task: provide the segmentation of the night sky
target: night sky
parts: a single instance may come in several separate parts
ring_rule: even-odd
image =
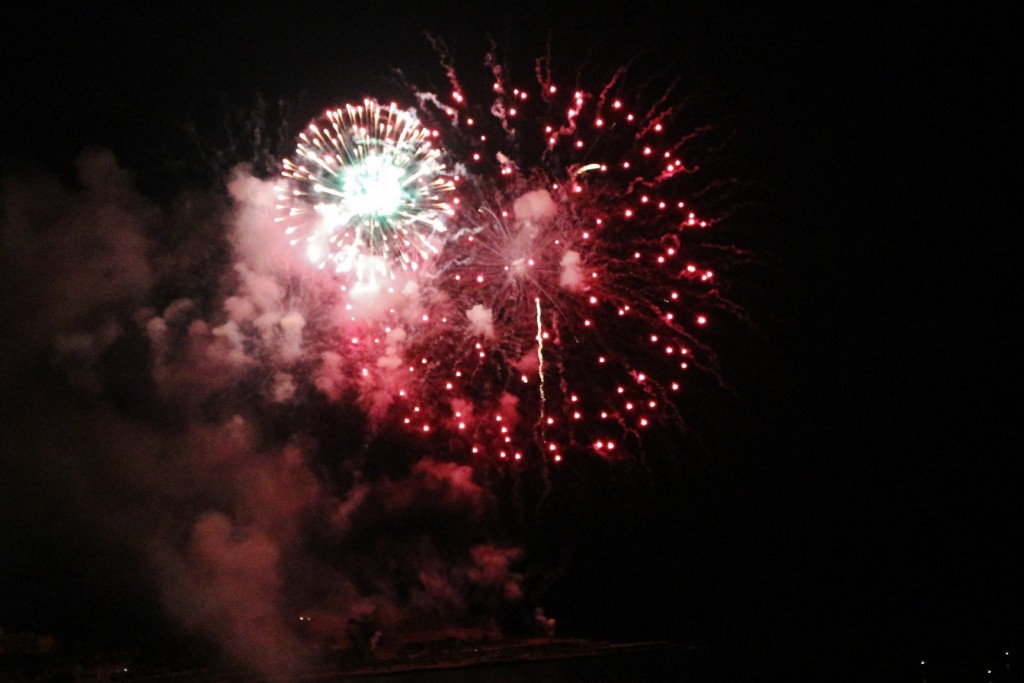
[[[26,251],[9,233],[8,185],[48,178],[75,185],[75,160],[84,149],[109,149],[154,205],[170,206],[190,187],[214,187],[224,159],[260,163],[303,124],[323,107],[371,94],[401,98],[392,68],[441,79],[425,31],[444,38],[461,66],[477,67],[491,37],[526,69],[549,40],[556,60],[627,59],[648,50],[676,74],[696,125],[711,124],[722,144],[706,172],[739,181],[734,205],[717,238],[754,255],[724,287],[745,312],[714,339],[727,388],[710,390],[693,431],[702,446],[651,459],[650,472],[591,472],[593,492],[573,498],[571,522],[521,531],[560,568],[533,595],[566,635],[624,639],[661,638],[703,643],[727,666],[784,669],[796,675],[883,670],[891,680],[913,680],[922,657],[974,672],[1021,644],[1021,489],[1015,466],[1020,454],[1020,303],[1010,189],[1019,191],[1019,162],[1006,100],[1020,74],[1009,11],[942,13],[923,3],[891,13],[809,6],[750,11],[704,3],[632,3],[617,10],[552,10],[512,3],[461,10],[430,2],[410,11],[373,3],[183,8],[172,3],[114,9],[100,3],[48,10],[40,3],[1,10],[4,114],[0,153],[4,187],[3,309],[5,321],[0,466],[0,628],[53,631],[69,639],[104,642],[174,630],[137,546],[117,542],[120,531],[82,515],[82,503],[107,494],[69,495],[79,485],[120,487],[54,449],[62,431],[99,442],[121,439],[66,420],[67,406],[40,415],[40,406],[68,380],[53,365],[52,339],[20,330],[29,309],[49,309],[55,288],[23,289],[45,279],[32,264],[13,265]],[[253,112],[263,112],[270,133],[263,150],[250,148]],[[96,400],[131,413],[138,386]],[[107,368],[117,387],[133,385],[132,368]],[[54,439],[14,426],[27,421],[48,424]],[[116,493],[121,508],[146,488]],[[201,283],[178,282],[183,297]]]

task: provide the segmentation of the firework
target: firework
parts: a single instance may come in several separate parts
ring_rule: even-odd
[[[368,98],[360,105],[349,105],[327,111],[300,134],[294,157],[285,161],[279,193],[281,220],[292,245],[303,249],[309,260],[319,268],[331,268],[336,274],[351,273],[361,282],[376,282],[379,278],[393,277],[395,268],[416,270],[425,259],[438,251],[438,237],[446,231],[446,219],[453,213],[447,199],[455,185],[442,159],[442,152],[431,141],[437,135],[420,124],[414,112],[399,110],[395,104],[385,107]]]
[[[492,92],[475,106],[450,69],[451,97],[420,93],[424,116],[436,120],[447,149],[456,150],[466,172],[452,203],[451,227],[423,282],[435,295],[422,300],[432,324],[407,337],[408,369],[419,380],[399,397],[405,402],[403,422],[416,432],[445,434],[445,447],[514,461],[541,454],[547,461],[560,462],[570,450],[588,449],[611,457],[635,444],[643,431],[656,423],[678,420],[674,394],[684,390],[688,371],[696,367],[714,372],[714,356],[700,339],[714,294],[714,271],[700,264],[689,236],[710,226],[685,203],[683,182],[693,171],[682,157],[687,136],[672,133],[673,109],[660,103],[639,111],[616,93],[624,73],[619,72],[598,91],[562,90],[539,68],[536,83],[520,89],[507,82],[491,59]]]
[[[609,457],[633,450],[646,428],[681,420],[677,406],[693,369],[716,374],[715,356],[701,338],[710,314],[719,304],[713,269],[702,263],[702,232],[711,225],[686,203],[695,169],[684,153],[697,133],[681,130],[666,96],[644,106],[639,97],[627,98],[626,70],[619,70],[594,90],[560,88],[541,61],[530,84],[516,87],[489,56],[490,89],[484,96],[469,96],[448,66],[449,96],[415,91],[420,105],[416,114],[372,102],[329,111],[300,135],[294,160],[284,162],[281,220],[290,241],[318,267],[336,274],[340,298],[325,358],[351,378],[373,423],[384,429],[394,421],[432,442],[424,447],[517,461],[533,457],[559,463],[568,453],[589,450]]]

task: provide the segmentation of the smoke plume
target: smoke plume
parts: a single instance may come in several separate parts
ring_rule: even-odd
[[[181,629],[216,642],[227,657],[276,680],[288,679],[310,662],[314,646],[351,646],[353,624],[370,624],[380,640],[452,625],[498,633],[502,614],[512,610],[551,629],[549,621],[527,604],[523,550],[496,533],[494,498],[472,467],[445,460],[443,449],[428,453],[376,430],[390,400],[361,382],[360,366],[339,351],[339,323],[353,314],[337,297],[337,283],[303,265],[274,222],[273,185],[239,168],[227,182],[228,198],[198,192],[166,206],[144,198],[110,152],[94,149],[80,155],[76,187],[47,176],[2,179],[3,342],[0,369],[5,420],[0,428],[0,467],[9,474],[4,490],[24,525],[39,525],[44,514],[69,519],[148,569],[137,581],[157,592],[167,614]],[[361,361],[400,383],[407,334],[398,324]],[[373,315],[375,307],[397,310],[409,322],[421,315],[421,292],[411,283],[396,291],[366,298],[358,314]],[[536,196],[515,209],[523,221],[543,219],[551,197]],[[484,334],[491,328],[490,312],[479,307],[466,316]],[[27,503],[38,494],[60,503],[44,512]]]

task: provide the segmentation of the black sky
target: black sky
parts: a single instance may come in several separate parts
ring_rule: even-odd
[[[706,426],[716,451],[670,469],[641,503],[622,490],[579,531],[576,561],[543,601],[567,628],[594,636],[693,638],[762,654],[785,652],[819,662],[834,655],[854,667],[872,652],[901,667],[937,652],[976,658],[1020,644],[1021,498],[1016,462],[1020,455],[1020,301],[1015,254],[1020,145],[1011,134],[1009,97],[1021,72],[1009,10],[942,12],[918,2],[894,12],[810,6],[748,10],[704,2],[568,11],[512,4],[456,9],[428,2],[413,10],[358,4],[183,8],[175,3],[120,7],[89,3],[59,10],[36,5],[2,9],[4,122],[0,138],[5,174],[33,167],[66,173],[79,149],[104,145],[156,192],[177,169],[165,151],[191,127],[216,138],[225,118],[261,99],[286,103],[297,118],[389,84],[390,67],[427,71],[434,62],[424,30],[443,36],[463,64],[476,64],[489,34],[524,61],[550,41],[562,59],[586,54],[594,44],[627,57],[649,47],[664,55],[703,113],[734,133],[719,165],[746,184],[752,205],[729,230],[766,265],[746,270],[730,294],[748,308],[752,329],[722,343],[723,371],[735,390]],[[21,558],[0,563],[0,622],[33,625],[33,595],[101,594],[103,566],[39,573],[46,561],[24,547],[38,545],[62,560],[90,552],[94,538],[58,542],[43,510],[9,515],[5,507],[39,505],[40,478],[0,482],[0,555]]]

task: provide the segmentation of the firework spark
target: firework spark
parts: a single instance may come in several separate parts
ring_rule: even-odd
[[[442,153],[431,141],[437,135],[421,125],[413,112],[399,110],[394,103],[385,108],[370,98],[361,103],[327,111],[300,135],[294,158],[285,161],[279,198],[285,230],[293,245],[302,247],[310,261],[322,269],[331,266],[336,273],[354,273],[358,280],[369,283],[393,274],[394,266],[415,271],[424,260],[438,251],[437,237],[446,231],[446,219],[453,212],[446,200],[455,185],[442,159]]]

